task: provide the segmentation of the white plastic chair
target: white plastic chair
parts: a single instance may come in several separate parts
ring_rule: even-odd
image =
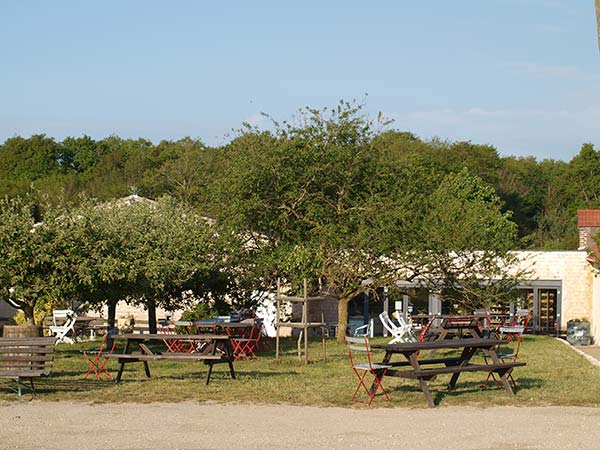
[[[412,329],[404,320],[401,314],[398,315],[398,319],[399,325],[396,325],[390,318],[387,311],[383,311],[379,316],[383,326],[392,335],[392,339],[388,344],[393,344],[403,342],[416,342],[417,340],[412,331]]]
[[[354,331],[353,336],[356,337],[369,337],[370,331],[370,323],[363,325],[355,328]]]
[[[63,342],[73,344],[75,333],[74,328],[77,317],[77,314],[71,310],[53,310],[53,324],[49,328],[49,333],[57,337],[56,343]],[[71,332],[73,338],[67,335]]]

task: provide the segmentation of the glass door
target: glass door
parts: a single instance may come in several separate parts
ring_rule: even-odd
[[[536,310],[538,318],[538,323],[539,331],[543,333],[549,333],[554,332],[556,328],[557,310],[557,289],[538,289],[537,307]]]
[[[541,333],[548,334],[556,332],[559,303],[559,290],[554,288],[538,287],[531,289],[521,289],[521,296],[520,300],[524,305],[515,305],[518,307],[524,307],[530,310],[532,314],[532,320],[530,323],[531,328],[536,332]]]

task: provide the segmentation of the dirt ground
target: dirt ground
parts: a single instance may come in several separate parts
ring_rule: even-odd
[[[520,449],[595,450],[600,449],[600,409],[573,407],[498,407],[483,409],[464,407],[442,407],[434,409],[396,409],[390,408],[358,409],[302,407],[278,405],[226,405],[203,403],[94,405],[77,403],[33,401],[0,405],[0,448],[5,449],[217,449],[379,449],[409,449],[422,448],[496,450]]]

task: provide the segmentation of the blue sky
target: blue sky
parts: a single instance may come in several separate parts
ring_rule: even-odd
[[[394,121],[392,128],[410,131],[425,139],[465,140],[495,146],[501,155],[532,155],[538,158],[571,159],[585,141],[600,147],[600,55],[597,43],[593,0],[480,0],[312,1],[293,2],[271,1],[108,1],[25,1],[0,3],[0,142],[11,136],[44,133],[57,139],[87,134],[97,139],[113,134],[125,137],[145,137],[155,141],[192,136],[212,145],[224,144],[244,120],[265,127],[269,124],[259,115],[262,111],[279,120],[290,119],[299,108],[333,106],[341,99],[357,99],[374,118],[379,111]]]

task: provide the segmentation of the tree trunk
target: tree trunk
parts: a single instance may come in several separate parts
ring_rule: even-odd
[[[31,326],[36,325],[35,323],[34,310],[34,306],[28,305],[22,305],[22,310],[24,314],[26,320],[26,324]]]
[[[112,333],[115,328],[116,312],[116,306],[117,302],[115,301],[109,301],[108,304],[107,330],[108,333]]]
[[[344,343],[348,325],[348,304],[351,298],[338,298],[338,319],[337,334],[336,338],[338,343]]]
[[[156,303],[154,299],[152,299],[147,301],[148,317],[149,334],[156,334],[157,332],[156,308]]]

